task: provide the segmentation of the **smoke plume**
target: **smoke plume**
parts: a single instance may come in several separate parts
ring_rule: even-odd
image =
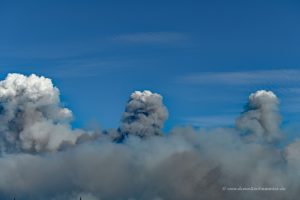
[[[69,200],[82,198],[82,200],[197,200],[201,199],[210,200],[259,200],[270,199],[279,200],[286,199],[297,200],[300,194],[300,142],[297,140],[284,147],[279,148],[273,144],[275,140],[280,140],[281,133],[278,106],[279,101],[275,94],[269,91],[258,91],[250,95],[245,111],[237,119],[237,126],[232,128],[196,129],[190,126],[176,126],[168,133],[163,133],[162,128],[168,114],[161,95],[148,91],[132,93],[126,107],[119,128],[96,133],[89,133],[83,130],[73,130],[70,124],[72,113],[60,103],[58,88],[54,87],[50,79],[34,75],[28,76],[17,74],[9,74],[6,79],[0,82],[0,142],[1,146],[0,163],[0,199],[41,200]],[[113,138],[119,135],[127,135],[121,142],[114,142]]]
[[[0,82],[0,135],[1,139],[0,142],[1,152],[9,152],[24,151],[33,152],[54,151],[58,149],[62,143],[67,142],[73,144],[75,143],[76,139],[81,133],[80,131],[71,131],[69,123],[72,118],[72,113],[69,109],[62,107],[59,97],[59,90],[55,87],[53,85],[50,79],[33,75],[27,77],[20,74],[8,74],[7,78]]]
[[[126,106],[125,111],[122,118],[122,122],[120,128],[121,132],[125,134],[130,134],[142,137],[145,137],[153,135],[163,135],[161,130],[165,121],[168,117],[168,112],[166,108],[162,102],[162,96],[156,93],[153,93],[146,90],[142,92],[138,91],[131,94],[130,98]]]
[[[242,132],[247,134],[249,138],[253,140],[257,140],[269,142],[273,142],[280,139],[281,135],[279,125],[280,127],[280,116],[278,111],[278,107],[279,101],[277,97],[274,93],[270,91],[261,90],[253,93],[249,96],[249,101],[245,108],[245,110],[242,115],[238,118],[236,122],[237,126]]]

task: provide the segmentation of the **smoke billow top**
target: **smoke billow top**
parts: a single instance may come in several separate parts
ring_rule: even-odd
[[[280,117],[278,111],[278,107],[279,101],[274,92],[261,90],[251,94],[249,97],[249,101],[244,112],[237,120],[237,127],[241,130],[245,132],[250,134],[251,139],[269,142],[273,142],[277,140],[281,137],[279,125],[280,125]]]
[[[229,128],[218,127],[208,130],[189,127],[175,127],[168,133],[163,133],[162,129],[168,114],[161,95],[147,91],[132,93],[126,105],[119,127],[114,130],[94,131],[86,131],[82,129],[73,129],[70,124],[73,113],[60,102],[58,87],[54,87],[50,79],[33,75],[9,74],[0,84],[0,199],[43,200],[69,200],[82,198],[82,200],[187,200],[228,200],[241,199],[246,200],[261,199],[298,199],[300,192],[300,142],[296,140],[285,147],[277,147],[284,134],[280,127],[279,100],[273,92],[261,90],[250,95],[243,112],[237,118],[235,127]],[[270,188],[256,191],[255,188]],[[241,190],[250,187],[254,190]],[[285,190],[270,190],[276,188]]]
[[[54,87],[50,79],[33,75],[28,77],[18,74],[9,74],[5,80],[0,82],[0,123],[1,151],[7,153],[18,152],[22,151],[27,152],[35,152],[52,151],[56,150],[64,143],[69,143],[74,144],[77,138],[81,133],[83,131],[74,131],[70,129],[69,123],[72,118],[72,112],[68,109],[61,106],[58,89]]]
[[[163,125],[168,116],[168,113],[166,108],[163,104],[161,95],[147,91],[142,92],[137,91],[130,95],[130,99],[127,104],[122,118],[122,122],[120,128],[121,132],[138,136],[143,137],[155,135],[162,135],[162,131]]]

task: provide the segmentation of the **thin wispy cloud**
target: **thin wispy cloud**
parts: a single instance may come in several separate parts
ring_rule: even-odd
[[[194,126],[203,127],[207,127],[224,126],[229,126],[234,124],[235,122],[235,117],[237,116],[231,115],[212,115],[210,116],[198,116],[188,117],[184,119],[183,118],[184,123],[193,125]]]
[[[294,87],[284,88],[280,89],[280,91],[283,95],[287,95],[300,96],[300,86],[298,87]]]
[[[188,36],[186,34],[177,32],[143,32],[139,33],[135,33],[119,35],[113,38],[113,41],[118,42],[128,43],[143,44],[176,44],[184,42],[188,40]]]
[[[206,72],[194,74],[191,74],[179,77],[179,82],[191,84],[219,84],[234,85],[238,85],[269,84],[281,84],[294,83],[299,82],[300,70],[292,69],[278,69],[276,70],[265,70],[243,71],[219,72]]]
[[[53,77],[58,78],[71,78],[96,77],[100,75],[104,75],[109,73],[118,72],[122,72],[127,70],[131,68],[132,67],[127,65],[126,61],[113,61],[109,60],[93,59],[79,59],[75,60],[63,60],[59,63],[56,64],[52,69],[48,70],[49,74]],[[61,68],[63,68],[68,69],[63,71],[62,71]]]
[[[0,72],[4,74],[9,73],[12,71],[14,72],[25,73],[29,71],[38,74],[46,74],[51,77],[56,78],[82,78],[97,77],[113,73],[118,73],[130,70],[134,67],[126,60],[108,60],[96,58],[90,58],[86,59],[82,58],[74,59],[76,58],[67,58],[65,59],[61,59],[50,61],[49,62],[50,67],[39,66],[39,65],[35,66],[15,65],[17,66],[0,65]]]
[[[76,57],[90,54],[92,52],[98,52],[102,50],[98,47],[101,45],[101,47],[108,46],[106,39],[101,37],[91,38],[88,39],[84,38],[80,40],[66,40],[57,42],[55,41],[45,41],[42,43],[30,43],[25,45],[15,44],[1,44],[0,49],[0,58],[5,59],[5,58],[22,59],[45,59],[49,60],[64,59]]]
[[[283,112],[290,113],[299,113],[300,88],[300,84],[299,80],[300,74],[300,70],[296,69],[277,69],[275,70],[264,70],[242,71],[216,72],[206,72],[190,74],[181,76],[176,79],[177,83],[179,83],[189,87],[196,88],[200,86],[221,88],[234,94],[237,90],[246,92],[255,88],[270,88],[278,93],[278,95],[282,97],[282,103],[281,107]],[[217,125],[223,125],[217,123],[218,119],[216,118],[204,117],[206,118],[193,118],[189,119],[190,123],[195,125],[200,124],[204,124],[208,125],[212,124]],[[229,95],[226,97],[222,96],[222,102],[226,98],[232,99],[236,99],[237,97],[233,98],[233,95]],[[225,119],[220,120],[221,123],[227,120]],[[219,94],[213,94],[212,98]],[[202,99],[208,97],[200,97]]]

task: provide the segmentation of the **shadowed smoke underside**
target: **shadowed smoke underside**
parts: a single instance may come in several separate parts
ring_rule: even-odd
[[[73,116],[72,111],[61,104],[59,89],[53,85],[50,79],[34,75],[8,74],[5,80],[0,82],[0,198],[5,200],[14,197],[23,200],[68,200],[81,198],[85,200],[113,200],[117,199],[138,200],[197,200],[272,199],[297,199],[300,194],[300,142],[297,140],[282,148],[277,147],[285,133],[280,128],[281,117],[278,110],[279,100],[273,92],[261,90],[250,94],[243,112],[237,117],[236,126],[232,128],[216,127],[210,130],[194,128],[190,126],[177,126],[167,133],[163,133],[162,128],[168,117],[168,112],[163,102],[163,97],[159,94],[148,91],[135,91],[130,96],[120,121],[120,126],[113,130],[89,131],[82,129],[73,129],[70,123]],[[225,191],[223,187],[284,187],[286,191]]]

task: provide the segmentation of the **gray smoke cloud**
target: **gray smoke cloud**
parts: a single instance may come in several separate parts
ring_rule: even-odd
[[[279,114],[278,107],[279,101],[277,97],[274,93],[270,91],[261,90],[253,93],[249,96],[248,104],[246,105],[245,110],[240,117],[236,120],[236,124],[238,128],[242,131],[247,134],[249,140],[256,140],[268,142],[272,142],[277,141],[281,138],[280,125],[281,118]]]
[[[162,129],[165,121],[168,117],[168,112],[162,101],[163,99],[161,95],[146,90],[142,92],[138,91],[131,94],[130,98],[126,106],[125,111],[122,118],[120,129],[122,133],[126,134],[130,134],[142,137],[145,137],[155,135],[162,135]]]
[[[3,108],[0,117],[10,119],[1,121],[2,125],[0,133],[5,153],[0,155],[0,199],[10,199],[14,197],[21,200],[69,200],[73,199],[92,200],[197,200],[201,199],[210,200],[259,200],[270,199],[279,200],[286,199],[297,200],[300,194],[300,141],[295,141],[281,149],[269,142],[275,137],[273,132],[280,133],[280,121],[278,117],[278,98],[271,92],[259,91],[250,95],[247,109],[237,119],[238,123],[237,127],[229,128],[218,127],[208,130],[189,127],[175,127],[167,134],[162,133],[163,124],[167,117],[167,112],[160,95],[146,91],[133,93],[128,101],[119,129],[106,131],[96,134],[89,134],[82,131],[77,132],[71,129],[69,122],[72,113],[62,106],[59,100],[59,92],[52,84],[50,80],[32,75],[28,77],[21,75],[14,74],[8,76],[2,83],[3,90],[0,94],[7,94],[9,101],[5,101],[1,98],[0,104]],[[33,145],[34,153],[25,146],[20,135],[26,130],[26,134],[35,135]],[[282,191],[250,191],[237,190],[240,188],[286,188]],[[46,131],[50,138],[59,138],[48,140],[39,148],[35,147]],[[121,143],[114,142],[109,134],[116,136],[125,132],[127,136]],[[34,127],[36,123],[45,122],[51,125],[45,126],[40,130]],[[246,140],[242,133],[247,130],[254,139]],[[63,148],[58,151],[65,141],[72,143],[71,148]],[[10,142],[7,138],[10,133],[15,139]],[[23,116],[32,116],[29,123]],[[19,151],[8,151],[10,146]],[[47,144],[54,139],[54,145]],[[13,126],[9,125],[10,121],[14,121]],[[67,128],[60,130],[57,126]],[[238,188],[234,192],[231,188]],[[52,100],[47,95],[53,96]],[[20,84],[19,78],[24,84]]]
[[[72,112],[68,109],[61,106],[59,95],[59,90],[55,87],[53,85],[50,79],[33,75],[27,77],[20,74],[8,74],[5,80],[0,82],[0,144],[1,152],[25,151],[32,152],[55,151],[64,143],[74,144],[78,136],[82,134],[82,132],[78,130],[72,131],[69,123],[72,118]]]

